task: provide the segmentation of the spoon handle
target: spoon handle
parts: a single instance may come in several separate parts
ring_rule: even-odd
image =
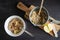
[[[43,6],[44,0],[42,0],[39,11],[38,15],[40,15],[41,11]]]
[[[60,25],[60,21],[53,18],[54,17],[49,16],[49,19],[52,20],[53,23]]]
[[[29,32],[25,30],[25,34],[26,33],[32,37],[34,37],[34,35],[33,35]]]

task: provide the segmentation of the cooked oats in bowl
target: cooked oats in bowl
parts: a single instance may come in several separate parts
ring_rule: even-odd
[[[33,25],[38,26],[42,25],[46,23],[48,19],[48,15],[49,17],[47,10],[43,7],[41,11],[40,15],[38,15],[39,9],[39,7],[36,7],[30,12],[29,17],[30,20]]]
[[[24,19],[19,16],[15,15],[12,16],[8,17],[6,21],[5,20],[4,28],[7,34],[13,37],[16,37],[22,35],[25,31],[26,25],[24,20],[22,20]]]
[[[8,29],[13,33],[16,34],[20,32],[22,30],[23,26],[23,22],[17,18],[15,18],[11,20],[8,25]]]

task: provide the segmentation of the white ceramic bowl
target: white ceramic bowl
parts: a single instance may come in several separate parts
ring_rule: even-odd
[[[9,17],[8,17],[6,21],[5,20],[4,28],[7,34],[13,37],[16,37],[22,35],[24,33],[26,26],[25,22],[24,21],[21,17],[14,15]],[[17,34],[12,33],[9,29],[8,31],[8,26],[9,22],[14,18],[17,18],[21,20],[23,22],[24,26],[22,29],[22,31]]]

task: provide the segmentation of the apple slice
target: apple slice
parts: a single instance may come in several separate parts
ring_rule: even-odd
[[[44,31],[48,33],[50,32],[49,28],[47,27],[49,26],[44,26]]]

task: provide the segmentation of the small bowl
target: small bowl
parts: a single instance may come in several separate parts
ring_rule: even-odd
[[[22,35],[24,33],[26,26],[25,22],[24,21],[21,17],[14,15],[9,17],[8,17],[6,21],[5,20],[4,28],[7,34],[13,37],[16,37]],[[21,20],[22,21],[24,26],[21,31],[22,32],[20,32],[17,34],[12,33],[8,28],[8,26],[9,22],[14,18],[17,18]]]
[[[29,19],[31,23],[35,26],[43,26],[40,24],[35,24],[31,21],[30,16],[32,15],[33,11],[35,11],[39,10],[39,7],[36,7],[32,9],[29,15]],[[42,8],[43,10],[43,12],[44,10],[47,15],[47,19],[45,23],[44,24],[49,20],[49,14],[48,10],[44,7]]]

